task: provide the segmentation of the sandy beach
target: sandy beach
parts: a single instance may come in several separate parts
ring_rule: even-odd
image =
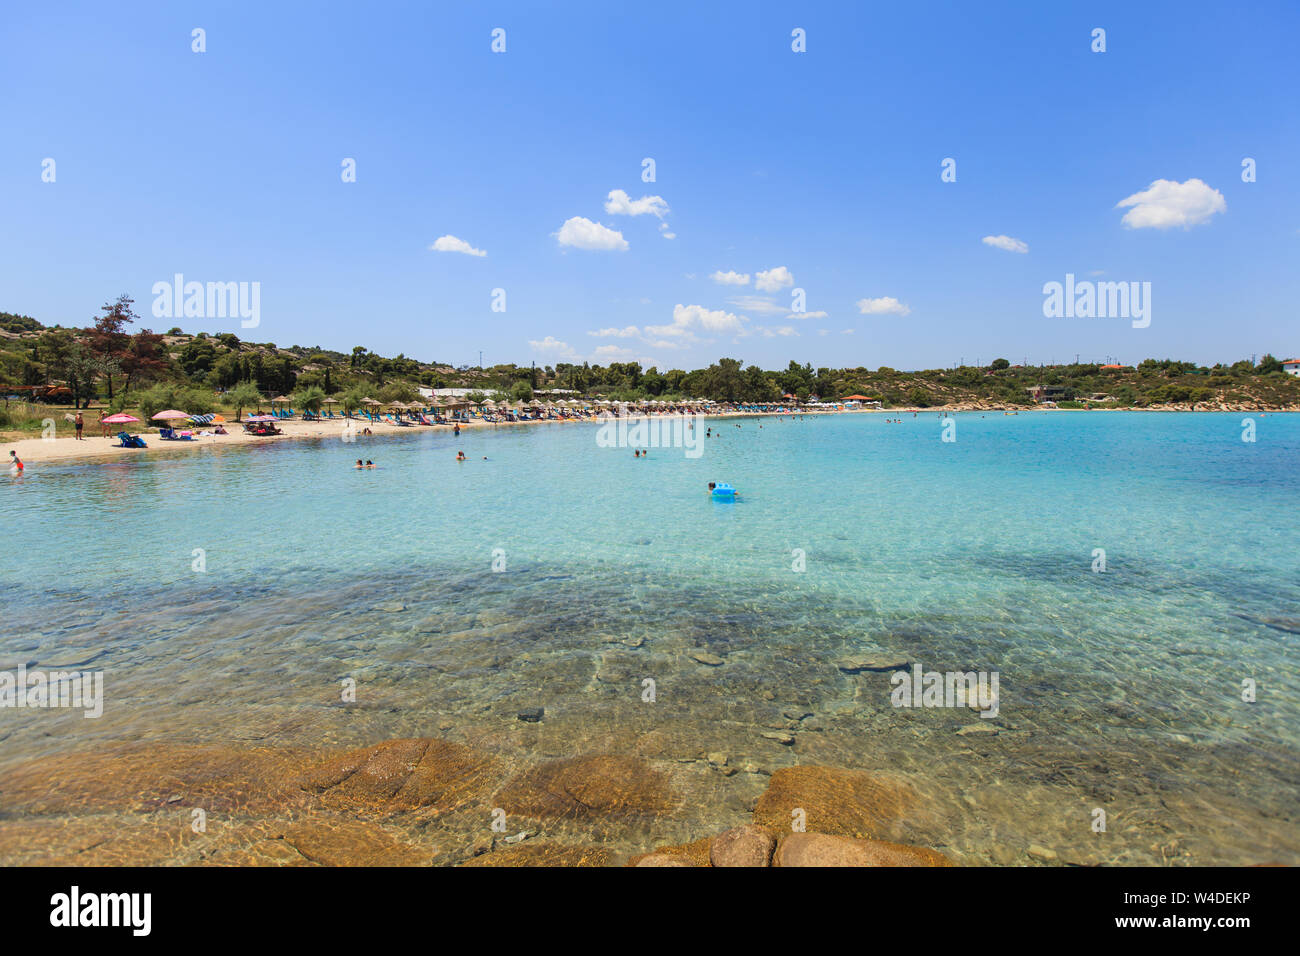
[[[299,439],[341,439],[348,420],[342,419],[320,421],[285,420],[274,423],[284,434],[272,436],[258,436],[244,433],[241,423],[228,423],[229,435],[200,435],[198,430],[191,441],[163,441],[154,430],[130,432],[142,436],[148,445],[147,449],[121,448],[116,435],[106,438],[88,435],[93,423],[88,422],[84,440],[78,440],[70,435],[50,439],[40,438],[9,439],[4,442],[3,453],[14,450],[26,466],[35,463],[60,463],[81,460],[99,460],[137,457],[158,452],[187,452],[217,446],[224,447]],[[358,434],[364,428],[369,428],[374,436],[430,431],[451,435],[453,425],[415,426],[398,426],[384,422],[368,423],[363,419],[352,419],[351,424]],[[599,419],[564,418],[507,422],[465,421],[459,423],[462,430],[588,423],[599,423]],[[792,413],[737,413],[700,415],[710,419],[744,417],[778,417]],[[794,413],[801,415],[843,414],[847,412],[821,410]],[[70,426],[63,424],[59,431],[70,430]],[[879,411],[874,408],[854,411]]]

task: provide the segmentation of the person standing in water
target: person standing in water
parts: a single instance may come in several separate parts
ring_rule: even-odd
[[[11,458],[11,473],[18,475],[22,474],[24,470],[24,466],[14,450],[11,450],[10,454]]]

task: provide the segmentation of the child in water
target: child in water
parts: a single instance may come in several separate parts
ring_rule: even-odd
[[[22,462],[15,453],[17,452],[12,449],[10,453],[11,459],[11,473],[17,475],[22,475],[24,470],[24,466]]]

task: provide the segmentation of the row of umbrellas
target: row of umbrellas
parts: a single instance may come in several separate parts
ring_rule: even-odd
[[[401,408],[411,410],[423,409],[429,405],[416,402],[405,403],[397,402],[384,403],[368,397],[361,400],[362,405],[373,407]],[[151,416],[152,420],[163,421],[186,420],[195,417],[180,410],[168,409]],[[534,407],[581,406],[588,403],[571,399],[543,403],[535,398],[526,403],[515,403]],[[117,413],[102,419],[107,424],[123,424],[141,421],[126,413]],[[470,402],[434,398],[431,403],[445,407],[457,407],[470,404]],[[675,403],[653,400],[644,400],[636,404],[659,406],[670,406],[684,403]],[[510,403],[487,399],[477,404],[487,406],[506,406]],[[612,400],[594,400],[591,404],[606,405],[620,404]],[[287,397],[280,396],[270,400],[272,404],[291,402]],[[252,416],[247,420],[274,420],[273,416]],[[342,404],[338,399],[326,398],[322,404]],[[690,404],[717,404],[712,401],[704,401]],[[221,416],[216,416],[213,420],[218,420]]]

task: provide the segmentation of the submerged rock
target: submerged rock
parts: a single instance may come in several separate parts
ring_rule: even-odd
[[[1043,862],[1055,862],[1058,858],[1057,852],[1036,844],[1031,844],[1026,851],[1029,856]]]
[[[426,808],[445,810],[476,802],[487,796],[493,759],[461,745],[433,738],[394,739],[371,747],[352,751],[330,759],[301,775],[297,783],[305,791],[319,795],[326,806],[361,808],[391,812],[411,811]]]
[[[540,707],[531,707],[522,709],[518,712],[517,719],[526,722],[540,722],[544,716],[544,708]]]
[[[808,832],[789,834],[782,839],[773,857],[773,865],[779,867],[878,867],[882,866],[925,867],[948,867],[954,865],[947,857],[931,849],[873,840],[862,840],[829,834]]]
[[[690,654],[691,658],[699,663],[709,666],[714,667],[722,665],[724,662],[723,658],[706,651],[695,651]]]
[[[654,866],[675,865],[697,867],[709,867],[712,838],[707,837],[690,843],[657,847],[652,852],[631,857],[628,861],[627,866],[640,866],[644,860],[654,857],[659,859],[645,865]],[[663,861],[667,859],[675,859],[681,861],[673,865]]]
[[[823,766],[796,766],[778,769],[772,775],[768,787],[755,804],[754,822],[766,826],[776,833],[789,833],[796,818],[794,811],[801,811],[807,829],[827,834],[877,839],[895,832],[904,816],[917,802],[916,794],[910,785],[887,776]]]
[[[463,867],[604,867],[613,865],[613,855],[603,847],[582,845],[565,845],[546,843],[533,843],[479,855],[459,864]]]
[[[616,818],[637,815],[654,816],[667,813],[675,806],[667,779],[645,761],[638,758],[615,755],[594,755],[546,762],[521,773],[508,782],[495,796],[495,805],[506,809],[508,814],[545,818],[570,817],[581,818],[603,816]]]
[[[776,845],[776,838],[765,828],[754,823],[727,830],[712,841],[709,857],[712,865],[716,867],[769,867]]]
[[[694,864],[689,863],[683,857],[659,853],[653,853],[640,857],[634,865],[638,867],[690,867]]]

